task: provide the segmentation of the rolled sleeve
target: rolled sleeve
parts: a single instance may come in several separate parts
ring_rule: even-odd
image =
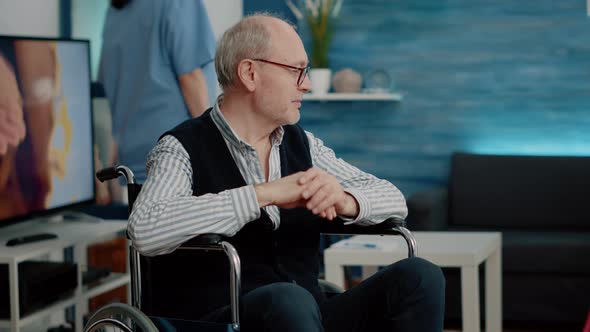
[[[254,188],[255,187],[251,185],[246,186],[230,190],[230,194],[236,215],[236,220],[239,224],[239,230],[249,222],[255,220],[259,218],[261,214],[256,195]]]
[[[365,172],[339,158],[337,158],[333,150],[325,146],[322,141],[309,132],[306,132],[310,145],[310,150],[313,164],[318,167],[335,176],[345,192],[353,196],[359,204],[359,212],[356,218],[341,218],[345,220],[345,224],[354,224],[366,226],[377,224],[391,217],[399,219],[403,219],[407,214],[407,209],[403,195],[393,184],[388,181],[378,178],[371,174]]]
[[[345,225],[358,223],[360,224],[362,220],[369,218],[371,215],[371,206],[370,202],[366,196],[359,190],[355,188],[348,188],[343,190],[354,197],[359,205],[359,212],[356,218],[352,219],[353,218],[349,218],[339,217],[345,221]]]

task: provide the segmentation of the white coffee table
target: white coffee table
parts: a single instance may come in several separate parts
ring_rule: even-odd
[[[413,232],[416,239],[418,256],[426,259],[442,267],[459,267],[461,271],[462,311],[462,323],[464,332],[480,332],[479,282],[478,265],[485,261],[485,284],[486,332],[501,332],[502,326],[501,285],[501,232]],[[326,280],[344,287],[344,274],[343,267],[348,265],[375,266],[385,266],[407,257],[407,247],[402,238],[398,236],[359,235],[336,243],[324,251],[326,275]]]

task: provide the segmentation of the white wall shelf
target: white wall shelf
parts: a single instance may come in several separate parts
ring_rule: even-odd
[[[59,221],[35,220],[10,226],[3,228],[0,237],[0,264],[8,264],[9,280],[10,306],[11,315],[10,319],[0,319],[0,329],[7,328],[12,332],[18,332],[26,326],[65,308],[74,305],[76,318],[76,331],[82,331],[82,316],[86,313],[88,300],[95,296],[116,288],[130,283],[129,273],[112,273],[89,285],[82,284],[82,274],[87,261],[86,252],[89,245],[109,240],[123,234],[126,227],[126,220],[116,220],[103,221],[97,218],[80,215],[77,220]],[[26,260],[42,258],[52,252],[60,251],[71,246],[74,250],[74,261],[77,265],[78,285],[72,293],[42,308],[24,316],[20,316],[18,277],[18,264]],[[9,247],[5,245],[7,239],[34,233],[41,233],[48,232],[58,235],[56,239]]]
[[[303,101],[389,101],[396,102],[401,101],[403,97],[400,93],[338,93],[316,94],[310,93],[303,96]]]
[[[130,277],[128,273],[112,273],[92,284],[92,286],[84,285],[82,287],[82,295],[83,299],[88,300],[95,296],[99,295],[116,288],[130,283]],[[66,308],[76,304],[78,298],[74,296],[69,296],[69,297],[58,300],[47,306],[31,313],[20,319],[20,326],[26,326],[52,313]],[[10,328],[10,321],[0,320],[0,328]]]

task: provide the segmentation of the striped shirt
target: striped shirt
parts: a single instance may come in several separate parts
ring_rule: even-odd
[[[264,178],[264,172],[256,151],[252,146],[240,139],[228,124],[216,103],[211,114],[212,119],[222,135],[231,154],[247,185],[242,187],[226,190],[216,194],[193,196],[193,171],[188,153],[175,137],[168,135],[162,138],[149,154],[147,164],[147,179],[135,203],[134,208],[130,216],[128,230],[134,245],[141,254],[152,256],[171,252],[184,242],[195,236],[205,233],[216,233],[227,236],[234,236],[246,223],[258,219],[261,214],[253,185],[266,182]],[[362,225],[376,224],[390,217],[404,219],[407,215],[407,209],[404,197],[398,189],[388,181],[380,179],[359,169],[336,157],[334,151],[324,145],[322,141],[307,131],[313,165],[336,177],[345,191],[354,197],[359,205],[359,215],[347,222]],[[279,149],[284,132],[284,128],[280,127],[271,134],[272,146],[269,161],[269,182],[279,179],[281,175]],[[278,206],[271,205],[264,208],[274,224],[275,228],[280,227],[280,215]]]

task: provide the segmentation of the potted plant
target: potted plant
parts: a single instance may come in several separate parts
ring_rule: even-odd
[[[286,0],[287,5],[299,22],[304,20],[309,30],[312,44],[311,51],[311,69],[309,74],[312,84],[312,93],[327,93],[330,87],[331,71],[329,65],[328,54],[334,31],[335,21],[339,14],[342,4],[342,0],[299,0],[296,5],[292,0]]]

